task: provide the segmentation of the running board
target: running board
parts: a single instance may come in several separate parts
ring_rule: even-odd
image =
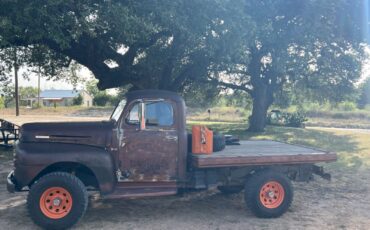
[[[130,199],[149,197],[162,196],[173,195],[177,194],[177,188],[175,187],[153,187],[133,186],[118,186],[120,187],[116,187],[115,191],[102,197],[104,199],[125,199],[123,198]]]

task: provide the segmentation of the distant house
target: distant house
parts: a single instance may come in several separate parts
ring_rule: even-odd
[[[83,99],[82,106],[87,107],[93,106],[92,105],[93,101],[93,97],[90,95],[84,90],[43,90],[40,95],[40,99],[42,102],[44,106],[69,106],[73,105],[73,98],[77,97],[81,95]]]

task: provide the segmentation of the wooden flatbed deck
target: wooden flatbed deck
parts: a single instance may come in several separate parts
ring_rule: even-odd
[[[253,165],[294,164],[328,162],[335,161],[337,157],[336,153],[332,153],[307,147],[289,144],[281,142],[265,140],[254,140],[250,141],[240,141],[240,145],[232,145],[228,146],[222,151],[213,153],[209,155],[202,155],[192,154],[192,162],[195,167],[202,168],[222,167],[245,166]]]

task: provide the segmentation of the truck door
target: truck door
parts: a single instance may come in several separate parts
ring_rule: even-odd
[[[128,107],[128,111],[123,119],[121,123],[121,130],[123,130],[123,139],[119,149],[120,167],[122,174],[123,181],[132,182],[175,182],[177,178],[178,137],[178,133],[176,125],[176,110],[174,110],[175,103],[164,100],[145,100],[131,103]],[[141,126],[139,125],[144,122]]]

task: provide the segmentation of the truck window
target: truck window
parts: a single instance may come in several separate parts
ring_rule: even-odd
[[[127,119],[126,117],[126,122],[129,124],[139,124],[139,113],[138,111],[139,107],[139,103],[136,103],[131,109],[129,113]]]
[[[172,105],[168,102],[162,101],[148,101],[150,102],[145,102],[145,114],[146,126],[171,126],[173,125],[174,117],[173,109]],[[136,103],[131,109],[126,120],[127,124],[138,124],[139,122],[139,103]]]

